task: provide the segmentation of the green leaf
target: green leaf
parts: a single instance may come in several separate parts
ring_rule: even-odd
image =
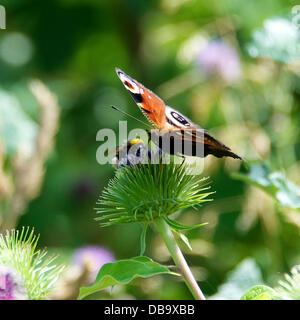
[[[162,274],[168,274],[177,275],[176,273],[172,272],[166,267],[159,264],[155,262],[149,258],[144,256],[140,256],[130,259],[122,260],[112,263],[108,263],[102,266],[93,285],[88,287],[82,287],[80,290],[79,299],[82,299],[87,296],[102,290],[108,287],[116,285],[116,284],[123,285],[130,283],[133,279],[138,278],[146,278],[151,277],[155,275]]]
[[[299,60],[299,50],[300,46],[299,42],[300,38],[300,34],[299,30],[296,25],[292,24],[292,17],[272,17],[272,18],[265,20],[263,28],[254,32],[252,36],[252,40],[250,44],[248,44],[247,49],[250,55],[255,58],[264,57],[272,59],[279,62],[288,63]]]
[[[144,223],[143,225],[143,229],[141,234],[140,243],[140,256],[143,256],[144,253],[146,248],[146,235],[148,227],[148,223]]]
[[[181,239],[192,252],[192,248],[188,239],[185,235],[180,232],[177,232],[177,233]]]
[[[300,188],[285,177],[283,173],[279,172],[272,172],[269,167],[265,164],[259,163],[253,163],[249,168],[249,172],[246,174],[239,173],[231,174],[233,178],[245,181],[260,188],[269,194],[275,199],[276,199],[281,206],[290,208],[299,209],[300,207]]]
[[[190,230],[198,228],[208,224],[209,223],[205,223],[189,226],[184,225],[174,220],[169,219],[168,217],[164,217],[165,220],[171,228],[177,230],[177,231],[186,230]]]
[[[300,188],[289,180],[287,180],[283,174],[279,172],[275,172],[269,176],[270,179],[275,186],[276,186],[278,190],[276,194],[276,197],[279,202],[282,206],[299,209],[300,207]]]
[[[257,285],[250,288],[246,293],[245,292],[241,298],[241,300],[272,300],[275,296],[275,291],[271,288],[267,286],[263,285]]]
[[[256,263],[253,259],[247,258],[238,264],[235,269],[230,272],[226,278],[225,283],[220,286],[217,293],[210,297],[211,300],[239,300],[242,295],[248,290],[259,283],[263,283],[263,280],[261,272]]]

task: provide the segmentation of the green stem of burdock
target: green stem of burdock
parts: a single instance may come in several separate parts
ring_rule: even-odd
[[[180,270],[187,286],[196,300],[206,300],[192,273],[177,243],[169,226],[162,218],[158,218],[154,220],[156,225],[176,265]]]

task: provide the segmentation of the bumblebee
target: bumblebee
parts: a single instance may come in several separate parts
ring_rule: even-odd
[[[139,139],[131,139],[133,140],[129,140],[124,144],[122,145],[117,147],[115,151],[116,155],[115,156],[112,160],[112,165],[116,168],[127,166],[131,166],[136,165],[142,161],[146,156],[147,152],[147,148],[143,140]]]

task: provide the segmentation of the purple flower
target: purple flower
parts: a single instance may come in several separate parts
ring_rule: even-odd
[[[0,300],[24,300],[28,299],[26,298],[24,286],[22,281],[15,271],[9,268],[8,267],[0,266]]]
[[[108,250],[102,247],[98,246],[85,246],[76,250],[73,257],[73,263],[81,268],[88,268],[90,275],[89,282],[94,282],[99,271],[103,265],[107,263],[114,262],[115,258],[113,254]]]
[[[218,40],[219,41],[210,41],[203,47],[198,56],[198,63],[201,68],[209,75],[213,75],[222,76],[223,80],[229,83],[234,82],[240,78],[241,72],[241,68],[239,59],[237,54],[235,50],[231,47],[225,43]]]

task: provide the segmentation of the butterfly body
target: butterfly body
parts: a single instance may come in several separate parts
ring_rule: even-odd
[[[183,155],[205,157],[210,154],[220,158],[226,156],[241,160],[243,159],[234,153],[226,146],[211,136],[207,131],[196,124],[179,112],[171,107],[166,105],[161,98],[145,87],[137,81],[124,73],[121,69],[116,68],[116,72],[125,87],[144,115],[156,130],[151,130],[151,139],[156,144],[164,151],[176,155],[182,154]],[[170,138],[171,143],[167,151],[166,151],[163,144],[163,139]]]

